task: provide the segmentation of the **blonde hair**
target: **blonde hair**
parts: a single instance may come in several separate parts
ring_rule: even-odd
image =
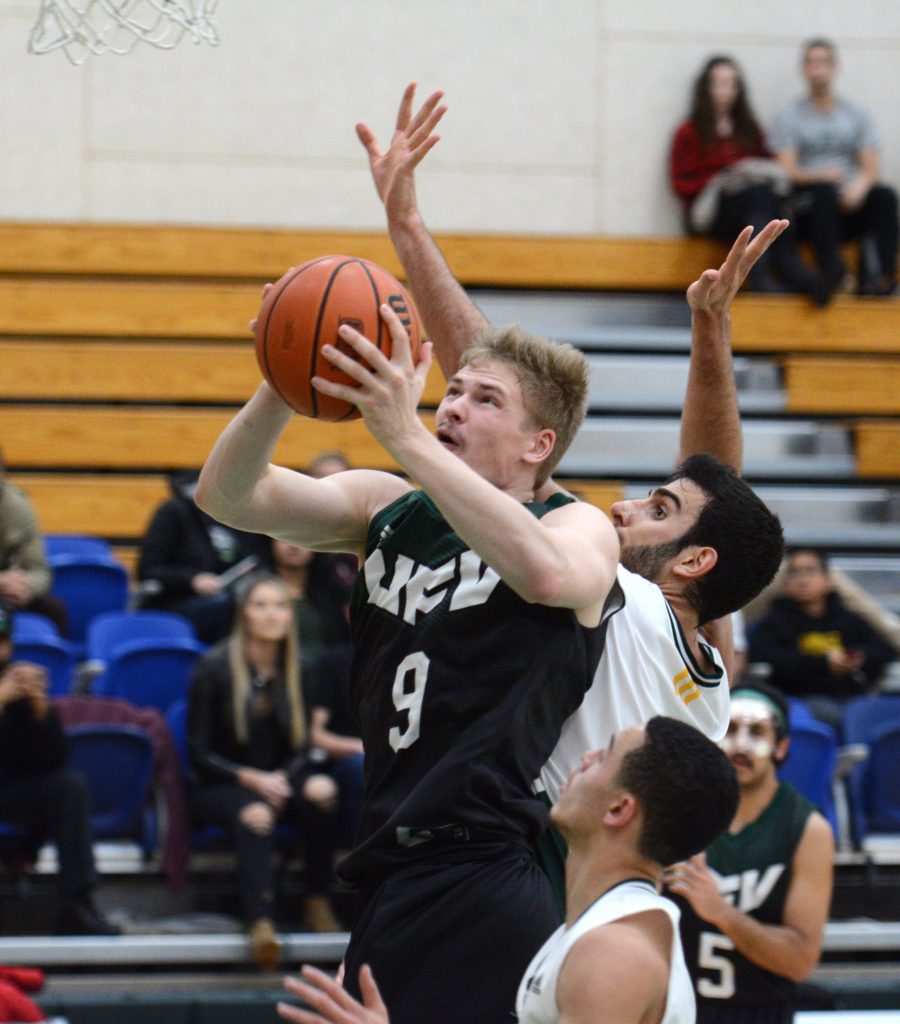
[[[521,388],[524,405],[535,426],[540,429],[549,428],[555,433],[555,441],[551,453],[538,468],[535,483],[536,487],[543,484],[558,464],[573,440],[586,415],[590,374],[590,368],[584,355],[572,345],[554,342],[529,332],[516,323],[506,327],[487,326],[472,346],[465,350],[460,361],[460,368],[487,362],[498,362],[511,367]]]
[[[299,650],[291,597],[283,581],[276,575],[260,572],[248,579],[237,593],[234,626],[228,641],[228,654],[231,678],[235,734],[242,743],[248,742],[247,703],[251,689],[250,670],[246,652],[248,635],[245,609],[253,593],[259,586],[268,585],[278,590],[288,601],[291,608],[291,620],[287,635],[280,645],[280,661],[278,678],[283,680],[290,713],[291,741],[295,749],[302,745],[306,737],[306,721],[301,692],[301,680]]]

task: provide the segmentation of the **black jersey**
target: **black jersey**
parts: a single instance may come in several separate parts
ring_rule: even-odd
[[[581,702],[600,657],[605,624],[589,630],[581,626],[572,610],[528,603],[518,596],[454,533],[427,494],[414,490],[374,516],[367,536],[366,559],[358,577],[351,604],[351,629],[354,651],[351,679],[352,698],[365,751],[365,800],[356,849],[340,866],[340,875],[350,881],[370,879],[439,845],[460,840],[535,839],[545,823],[546,813],[531,788],[559,736],[563,722]],[[538,518],[573,499],[555,494],[548,502],[525,505]]]
[[[736,834],[724,833],[706,850],[708,866],[716,873],[719,891],[742,911],[765,924],[782,924],[785,903],[791,879],[792,861],[810,814],[815,810],[812,804],[789,785],[782,782],[769,805],[758,818]],[[797,983],[756,965],[735,950],[732,941],[712,925],[698,917],[684,898],[674,897],[682,909],[681,930],[686,960],[695,982],[700,1012],[704,1003],[724,1005],[725,1000],[737,1006],[772,1006],[792,1003]]]

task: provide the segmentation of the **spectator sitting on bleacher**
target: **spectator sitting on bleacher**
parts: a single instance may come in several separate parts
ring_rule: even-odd
[[[789,555],[783,597],[774,600],[767,615],[757,623],[750,637],[748,661],[753,664],[764,664],[770,667],[769,681],[787,694],[805,699],[815,716],[840,731],[843,705],[847,700],[868,690],[877,682],[885,667],[896,656],[893,647],[863,618],[847,609],[834,589],[825,554],[809,549],[798,549]]]
[[[13,856],[32,861],[43,843],[49,839],[56,845],[59,867],[59,933],[73,935],[115,935],[119,931],[97,912],[90,895],[96,883],[87,791],[82,777],[68,771],[65,734],[60,721],[47,696],[47,680],[44,668],[24,662],[11,662],[11,614],[0,607],[0,820],[22,826],[25,832],[20,845],[13,845]]]
[[[867,110],[834,94],[832,87],[837,65],[835,44],[825,39],[813,39],[803,46],[803,73],[809,89],[807,96],[790,104],[777,117],[771,135],[771,145],[794,184],[799,235],[811,241],[819,268],[831,290],[837,288],[847,272],[839,251],[840,242],[861,237],[857,290],[863,295],[889,295],[896,286],[898,239],[898,212],[896,191],[879,182],[879,141],[873,119]]]
[[[745,84],[736,63],[729,57],[716,56],[708,60],[694,86],[689,119],[676,130],[670,157],[670,175],[673,188],[684,202],[687,226],[693,233],[710,235],[729,242],[749,223],[758,231],[773,219],[781,217],[782,197],[790,187],[782,167],[769,157],[761,130],[750,105]],[[752,289],[769,293],[783,290],[774,274],[790,289],[812,295],[817,302],[825,300],[821,279],[805,265],[796,253],[793,228],[786,230],[750,270],[749,283]]]
[[[193,499],[198,473],[188,472],[173,475],[170,481],[173,495],[157,509],[142,540],[137,576],[141,582],[141,608],[176,612],[188,618],[193,624],[199,639],[205,643],[213,643],[229,635],[234,615],[234,599],[229,579],[230,571],[246,564],[247,570],[270,567],[269,540],[265,538],[231,529],[216,522],[198,508]]]
[[[349,631],[344,610],[349,601],[352,579],[348,583],[343,556],[313,551],[287,542],[272,539],[272,558],[275,572],[285,584],[293,600],[296,627],[304,658],[311,659],[332,645],[349,641]]]
[[[682,912],[680,928],[686,961],[696,986],[697,1024],[789,1024],[798,1005],[798,983],[810,975],[819,961],[823,934],[831,901],[834,843],[829,824],[802,795],[777,777],[778,766],[788,755],[788,708],[782,695],[772,687],[755,684],[733,690],[728,731],[722,745],[736,771],[740,788],[739,808],[728,830],[703,853],[670,868],[664,877]]]
[[[63,602],[49,594],[52,576],[46,558],[43,540],[34,511],[26,494],[21,489],[5,479],[5,461],[0,450],[0,599],[13,608],[41,614],[52,620],[61,634],[65,636],[67,628],[67,613]]]
[[[234,839],[238,865],[238,886],[245,916],[250,925],[251,946],[257,962],[267,970],[275,967],[281,953],[274,925],[274,864],[276,825],[285,821],[298,823],[305,856],[308,891],[305,907],[306,922],[316,931],[340,930],[327,897],[336,840],[337,785],[309,761],[306,722],[301,692],[301,670],[290,596],[277,576],[256,574],[238,589],[235,627],[230,637],[203,656],[197,663],[189,694],[188,739],[193,772],[191,802],[197,824],[223,826]]]

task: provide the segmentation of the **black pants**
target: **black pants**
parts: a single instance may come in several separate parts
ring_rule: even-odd
[[[52,595],[48,594],[41,597],[34,598],[30,603],[24,606],[23,610],[43,615],[51,620],[56,626],[60,634],[64,637],[68,635],[68,613],[65,605],[61,599]]]
[[[896,278],[899,228],[897,196],[893,189],[880,185],[873,186],[860,208],[850,213],[845,213],[840,210],[838,189],[830,183],[819,183],[795,189],[800,236],[809,241],[813,247],[818,265],[825,272],[840,262],[840,243],[860,238],[870,239],[872,246],[872,257],[868,259],[865,245],[861,246],[859,272],[860,285],[864,287],[881,274],[892,280]]]
[[[393,872],[374,890],[363,893],[345,959],[345,987],[359,999],[358,972],[363,963],[371,967],[394,1024],[511,1024],[515,1019],[515,998],[520,980],[535,953],[561,922],[549,883],[528,846],[500,843],[448,848]]]
[[[192,810],[196,823],[203,825],[219,825],[232,837],[237,863],[238,886],[244,915],[251,922],[263,917],[273,917],[274,910],[276,834],[261,835],[244,826],[238,818],[247,805],[262,800],[259,796],[235,783],[199,787],[192,793]],[[282,811],[278,821],[298,824],[305,859],[307,888],[311,893],[324,894],[329,887],[332,879],[332,856],[337,844],[339,825],[337,814],[324,812],[300,795],[302,780],[293,780],[295,794]]]
[[[85,782],[79,775],[63,770],[55,772],[5,781],[0,788],[0,819],[22,825],[27,829],[26,841],[28,855],[34,855],[45,840],[51,840],[56,846],[59,865],[59,890],[62,904],[71,903],[84,899],[96,883],[89,815],[88,793]]]
[[[727,242],[733,242],[742,229],[751,224],[756,233],[772,220],[783,217],[782,200],[767,184],[757,184],[732,194],[723,194],[720,199],[710,234]],[[750,285],[768,290],[773,282],[771,275],[774,271],[786,287],[808,294],[815,290],[816,276],[799,257],[796,249],[798,236],[793,223],[757,262],[750,274]]]

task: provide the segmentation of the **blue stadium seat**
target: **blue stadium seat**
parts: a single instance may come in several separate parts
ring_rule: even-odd
[[[190,621],[183,616],[168,612],[140,611],[127,612],[115,611],[96,616],[89,624],[86,636],[86,652],[89,659],[101,662],[108,662],[117,646],[128,641],[149,638],[164,638],[196,640],[196,634]]]
[[[808,705],[803,699],[794,697],[788,697],[787,699],[789,714],[789,721],[792,728],[794,724],[803,724],[816,719]]]
[[[59,639],[60,635],[56,625],[52,620],[43,615],[31,612],[20,611],[15,613],[12,626],[12,637],[14,644],[19,641],[29,641],[35,639]]]
[[[48,636],[41,638],[37,637],[20,641],[14,640],[12,656],[13,660],[28,661],[41,666],[46,670],[49,681],[49,693],[51,697],[64,696],[71,693],[75,660],[71,646],[56,636]]]
[[[869,782],[869,806],[868,823],[871,831],[900,833],[900,722],[885,723],[870,735]]]
[[[832,786],[832,778],[835,768],[838,744],[835,730],[826,724],[811,720],[793,725],[790,731],[790,746],[787,759],[778,771],[779,777],[789,783],[814,804],[826,818],[836,833],[838,826]]]
[[[871,748],[874,735],[886,726],[900,725],[900,694],[863,695],[848,701],[844,709],[844,736],[847,744],[863,744]],[[868,760],[854,768],[848,778],[848,784],[853,830],[856,840],[861,842],[874,827],[869,820],[874,808],[872,800],[873,765],[871,755]],[[900,775],[900,760],[893,769]]]
[[[47,558],[50,563],[58,556],[64,556],[69,555],[101,557],[108,559],[113,558],[110,546],[105,540],[87,535],[65,534],[51,534],[44,534],[44,541]]]
[[[175,701],[186,696],[190,677],[197,659],[206,649],[196,640],[180,638],[170,639],[149,637],[120,644],[115,647],[103,673],[94,682],[94,693],[98,696],[122,698],[139,707],[154,707],[164,714]]]
[[[156,836],[155,822],[150,798],[154,764],[153,747],[147,734],[131,725],[86,725],[69,727],[66,731],[69,750],[69,768],[85,777],[90,796],[92,832],[95,839],[138,839],[147,855],[152,852]]]
[[[51,592],[65,603],[68,610],[70,638],[82,652],[89,622],[98,615],[110,611],[124,611],[128,601],[128,575],[121,563],[109,558],[72,554],[58,556],[52,560],[53,580]]]

